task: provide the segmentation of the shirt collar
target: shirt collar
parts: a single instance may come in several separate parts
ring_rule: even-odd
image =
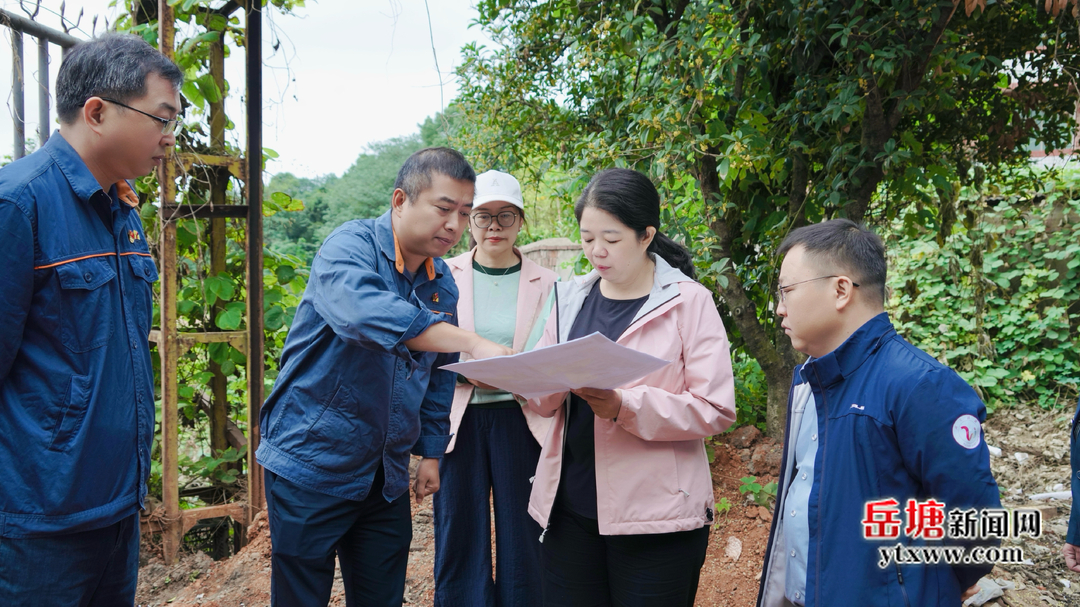
[[[42,148],[51,156],[67,179],[72,189],[81,200],[86,201],[99,192],[112,194],[112,187],[109,192],[105,192],[90,171],[85,162],[75,149],[64,139],[59,130],[55,130]],[[122,202],[133,208],[137,208],[139,203],[138,196],[126,181],[121,180],[115,184],[115,195]]]
[[[102,188],[88,168],[85,162],[73,147],[64,139],[59,130],[56,130],[42,148],[51,156],[67,179],[72,189],[81,200],[87,201]]]
[[[821,357],[807,362],[803,367],[812,367],[823,386],[827,387],[840,381],[852,373],[864,363],[867,358],[896,333],[886,313],[882,312],[866,322],[833,351]]]
[[[392,225],[391,210],[387,212],[376,220],[376,232],[377,238],[384,255],[393,262],[397,271],[405,276],[405,264],[398,239]],[[437,275],[433,258],[429,257],[424,260],[423,265],[429,281],[434,281]]]

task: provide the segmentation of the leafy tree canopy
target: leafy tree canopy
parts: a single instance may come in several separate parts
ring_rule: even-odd
[[[651,174],[666,194],[665,228],[692,246],[704,281],[720,293],[726,321],[736,340],[759,361],[769,381],[769,431],[781,432],[786,388],[797,357],[776,327],[771,300],[778,263],[771,253],[793,227],[842,215],[884,226],[913,202],[923,211],[910,217],[947,235],[955,217],[960,186],[980,187],[986,174],[998,174],[1027,160],[1032,145],[1051,150],[1066,147],[1075,131],[1078,29],[1072,9],[1050,14],[1038,3],[1009,0],[959,3],[951,0],[699,0],[547,1],[481,0],[479,22],[499,47],[467,46],[459,72],[466,128],[463,145],[476,163],[543,175],[553,167],[574,178],[565,190],[575,194],[594,171],[609,166],[630,166]]]

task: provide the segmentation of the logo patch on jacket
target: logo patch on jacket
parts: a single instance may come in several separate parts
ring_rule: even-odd
[[[142,240],[140,234],[135,230],[128,230],[129,243],[133,243],[138,240]]]
[[[961,446],[967,449],[974,449],[980,444],[981,436],[981,426],[977,418],[970,414],[960,415],[954,423],[952,429],[952,434],[955,441]]]

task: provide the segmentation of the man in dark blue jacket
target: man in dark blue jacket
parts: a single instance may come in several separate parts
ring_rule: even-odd
[[[839,219],[794,230],[780,247],[781,263],[776,311],[794,348],[810,357],[796,369],[789,398],[788,420],[776,510],[766,553],[758,604],[762,607],[882,606],[900,607],[957,606],[977,589],[976,582],[994,566],[981,561],[978,542],[987,543],[978,517],[1000,507],[998,488],[990,472],[989,454],[980,429],[986,410],[976,394],[956,373],[899,337],[884,311],[886,272],[884,246],[878,236],[849,220]],[[969,550],[970,563],[947,564],[939,551],[946,546]]]
[[[145,497],[154,427],[154,386],[148,339],[152,316],[152,285],[158,274],[147,247],[135,194],[127,181],[151,172],[174,146],[182,73],[174,64],[137,36],[109,35],[75,46],[65,57],[57,77],[57,107],[61,126],[37,152],[0,169],[0,468],[0,605],[130,605],[134,603],[139,549],[138,513]]]
[[[1070,518],[1067,532],[1066,541],[1063,547],[1063,553],[1068,569],[1080,573],[1080,443],[1077,439],[1080,432],[1080,403],[1078,403],[1070,429],[1070,452],[1071,474],[1070,480],[1072,499]]]
[[[284,606],[327,605],[333,583],[335,552],[339,560],[348,604],[401,606],[412,531],[408,495],[410,452],[422,457],[413,488],[417,502],[439,489],[438,463],[449,442],[449,414],[457,374],[438,369],[468,351],[475,359],[511,353],[509,349],[456,327],[457,287],[442,257],[457,243],[468,223],[474,192],[475,173],[461,154],[446,148],[428,148],[409,157],[398,174],[389,212],[376,219],[347,221],[324,241],[312,265],[310,278],[282,353],[281,373],[262,411],[258,460],[266,469],[266,493],[272,544],[272,604]]]

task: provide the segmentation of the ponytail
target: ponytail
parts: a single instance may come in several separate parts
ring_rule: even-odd
[[[668,264],[677,269],[690,278],[695,280],[695,269],[690,251],[684,246],[657,230],[647,250],[650,253],[656,254],[665,260]]]

